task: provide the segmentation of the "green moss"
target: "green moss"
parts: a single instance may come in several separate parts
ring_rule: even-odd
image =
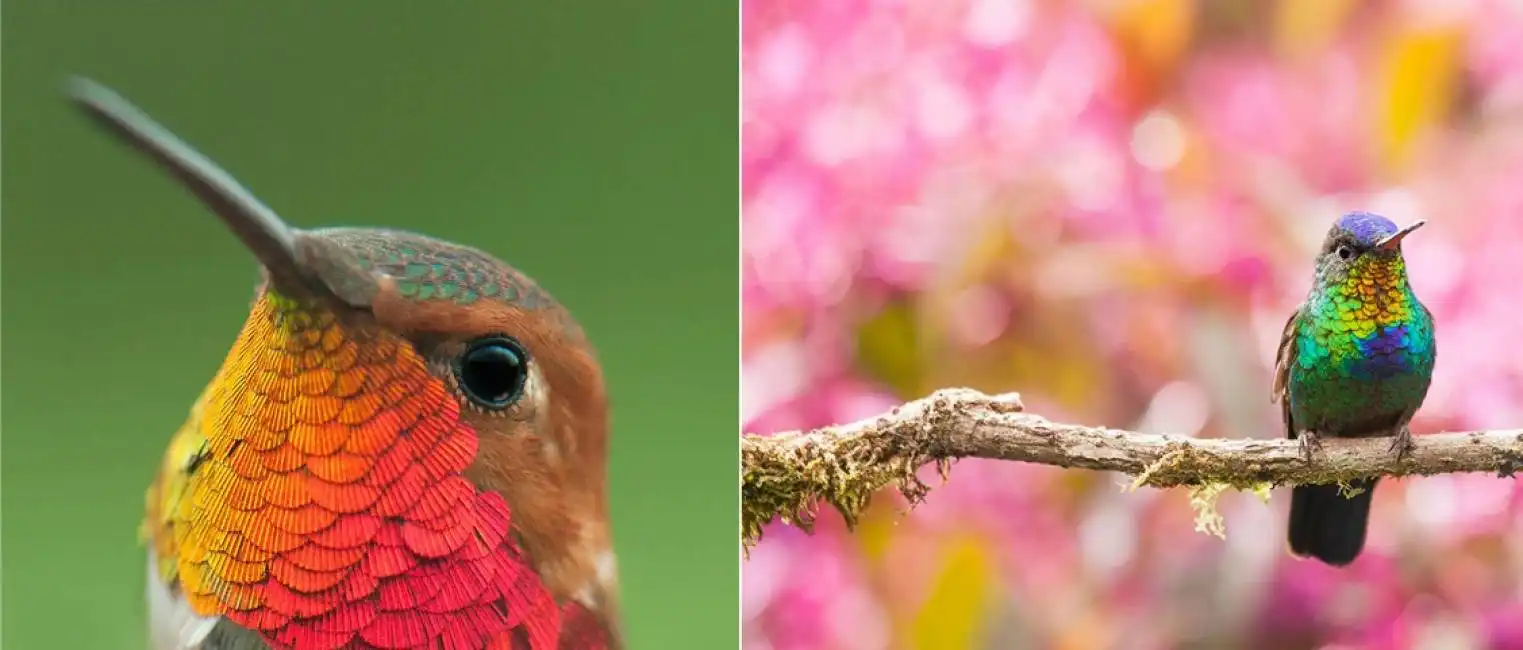
[[[849,528],[853,528],[877,491],[891,486],[897,488],[913,506],[921,501],[931,488],[917,477],[917,470],[930,461],[924,440],[906,427],[905,436],[892,435],[882,438],[897,441],[886,448],[876,448],[859,438],[841,438],[830,448],[812,441],[800,440],[797,435],[773,438],[747,436],[743,439],[742,506],[742,543],[747,550],[761,539],[763,526],[777,519],[811,533],[820,502],[828,504],[840,513]],[[945,460],[936,464],[944,479],[949,466]]]
[[[1348,481],[1338,481],[1337,483],[1339,494],[1345,498],[1352,498],[1364,492],[1365,488],[1352,486]]]
[[[1223,539],[1226,539],[1225,521],[1216,508],[1216,503],[1220,495],[1232,486],[1225,483],[1211,482],[1187,487],[1191,507],[1195,514],[1195,530]]]

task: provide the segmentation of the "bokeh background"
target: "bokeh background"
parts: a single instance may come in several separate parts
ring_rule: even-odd
[[[1149,0],[1068,3],[1033,0],[743,0],[743,416],[745,431],[760,433],[855,420],[946,385],[1021,392],[1029,409],[1057,420],[1201,436],[1282,436],[1268,393],[1277,335],[1310,284],[1314,254],[1329,224],[1345,209],[1370,209],[1399,221],[1430,220],[1405,246],[1415,289],[1438,318],[1438,371],[1415,432],[1523,426],[1523,349],[1515,343],[1523,308],[1523,16],[1516,2]],[[966,460],[908,517],[899,498],[882,497],[854,535],[826,511],[813,538],[780,524],[770,527],[743,567],[743,639],[747,649],[948,648],[1340,648],[1523,649],[1523,485],[1476,474],[1384,482],[1376,497],[1367,551],[1346,571],[1290,559],[1284,549],[1285,490],[1266,504],[1247,494],[1223,498],[1226,541],[1196,532],[1184,491],[1121,491],[1118,475]]]
[[[3,645],[7,648],[135,649],[146,642],[141,599],[145,559],[136,537],[145,489],[169,436],[226,353],[247,312],[257,266],[232,235],[172,181],[72,111],[59,94],[64,75],[81,72],[109,84],[226,167],[296,225],[379,225],[412,229],[485,248],[533,275],[576,314],[601,354],[613,402],[611,497],[628,641],[633,648],[718,648],[736,643],[736,443],[716,433],[736,422],[736,7],[722,3],[602,3],[593,11],[561,3],[457,2],[73,2],[10,0],[4,3],[3,72]]]

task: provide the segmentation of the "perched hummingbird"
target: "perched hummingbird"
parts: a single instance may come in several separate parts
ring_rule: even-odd
[[[290,227],[222,170],[106,87],[74,78],[70,97],[84,112],[176,177],[233,231],[263,266],[250,314],[223,364],[171,440],[145,504],[150,642],[158,650],[341,649],[617,649],[616,576],[605,498],[607,407],[601,369],[577,322],[528,277],[479,250],[405,232],[360,228],[301,230]]]
[[[1287,436],[1299,439],[1308,460],[1320,437],[1394,436],[1391,449],[1401,456],[1412,446],[1408,424],[1421,406],[1429,388],[1436,357],[1433,317],[1411,288],[1400,244],[1425,222],[1419,221],[1400,229],[1388,218],[1365,212],[1352,212],[1341,217],[1329,230],[1318,257],[1314,282],[1307,298],[1286,323],[1278,349],[1272,399],[1280,403]],[[1354,495],[1342,494],[1338,485],[1301,485],[1293,488],[1288,537],[1290,549],[1297,556],[1314,557],[1332,566],[1349,565],[1363,549],[1375,478],[1353,482]]]

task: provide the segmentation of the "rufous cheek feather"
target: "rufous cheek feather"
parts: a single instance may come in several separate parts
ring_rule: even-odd
[[[523,524],[520,537],[526,551],[535,558],[545,580],[556,593],[571,594],[587,591],[606,614],[615,608],[613,586],[599,580],[597,558],[609,552],[603,472],[596,470],[606,463],[606,441],[602,435],[580,435],[584,432],[606,430],[606,396],[596,363],[579,330],[567,330],[564,312],[557,307],[526,311],[492,303],[465,305],[442,300],[420,305],[398,292],[396,280],[382,277],[371,308],[377,320],[399,330],[431,332],[516,332],[529,349],[544,351],[535,366],[540,374],[533,388],[555,396],[554,403],[543,403],[534,424],[486,413],[466,412],[465,417],[483,433],[479,456],[466,475],[485,489],[504,492],[515,505],[515,515]]]

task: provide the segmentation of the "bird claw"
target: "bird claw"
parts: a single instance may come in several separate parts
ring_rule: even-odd
[[[1415,447],[1409,428],[1403,425],[1396,433],[1388,451],[1396,453],[1397,457],[1397,462],[1401,462]]]
[[[1298,437],[1300,445],[1300,451],[1303,458],[1308,464],[1312,462],[1314,452],[1319,452],[1322,448],[1322,444],[1318,433],[1311,431],[1302,431]]]

